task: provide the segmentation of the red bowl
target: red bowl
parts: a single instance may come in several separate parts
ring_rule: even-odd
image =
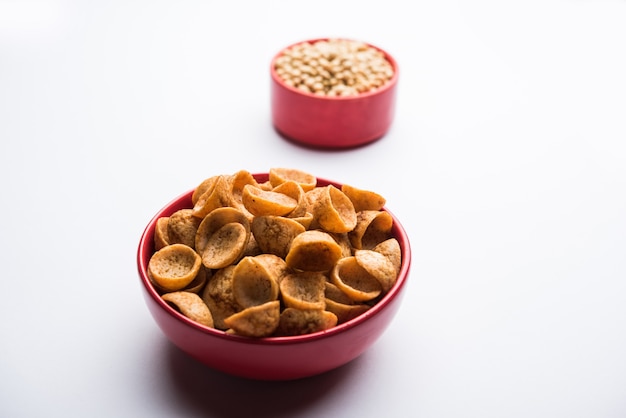
[[[304,42],[299,42],[281,50],[272,60],[270,65],[271,83],[271,111],[273,125],[280,134],[287,138],[305,145],[323,148],[348,148],[364,145],[382,138],[387,132],[393,121],[398,80],[398,65],[392,56],[383,50],[373,45],[368,45],[382,52],[394,71],[393,77],[383,86],[377,90],[350,97],[342,97],[320,96],[301,91],[284,83],[275,70],[276,61],[282,54],[284,50]],[[324,39],[309,40],[308,42],[313,43]]]
[[[189,319],[164,302],[148,277],[147,266],[154,249],[154,236],[157,219],[163,216],[168,216],[180,209],[192,207],[191,198],[193,191],[189,191],[170,202],[151,219],[140,238],[137,255],[138,272],[145,301],[152,316],[166,337],[184,352],[209,367],[232,375],[259,380],[291,380],[321,374],[343,365],[358,357],[378,339],[393,319],[400,305],[409,273],[411,262],[411,254],[408,236],[399,221],[392,215],[394,222],[392,233],[399,242],[402,253],[402,266],[397,281],[387,294],[375,305],[362,315],[328,330],[300,336],[260,338],[256,339],[232,335],[219,330],[204,326]],[[332,184],[340,188],[340,184],[318,178],[318,186]],[[268,179],[268,174],[254,174],[257,180],[262,183]]]

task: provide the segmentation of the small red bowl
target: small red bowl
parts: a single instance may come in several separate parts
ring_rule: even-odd
[[[275,71],[276,61],[285,50],[305,42],[314,43],[325,39],[317,39],[296,43],[283,49],[272,59],[270,67],[271,81],[271,112],[273,125],[280,134],[289,139],[309,146],[323,148],[349,148],[364,145],[382,138],[388,131],[393,121],[398,80],[398,66],[394,58],[385,51],[371,44],[365,44],[382,52],[394,70],[393,77],[385,85],[374,91],[363,93],[357,96],[343,97],[320,96],[301,91],[286,84]]]
[[[158,218],[170,215],[179,209],[192,207],[191,198],[193,191],[189,191],[165,205],[149,222],[140,239],[137,255],[138,272],[145,301],[152,316],[166,337],[181,350],[207,366],[231,375],[260,380],[291,380],[321,374],[343,365],[358,357],[378,339],[393,319],[400,305],[409,273],[411,262],[411,254],[408,236],[399,221],[392,215],[394,222],[392,233],[399,242],[402,253],[402,266],[397,281],[387,294],[375,305],[362,315],[328,330],[300,336],[263,338],[257,339],[231,335],[219,330],[207,327],[192,321],[164,302],[148,278],[147,267],[154,250],[154,233]],[[331,184],[341,187],[338,183],[318,178],[318,186]],[[255,174],[256,181],[263,182],[268,179],[268,174]]]

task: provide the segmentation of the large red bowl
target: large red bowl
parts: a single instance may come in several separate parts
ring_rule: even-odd
[[[398,65],[394,58],[384,50],[373,45],[368,45],[382,52],[393,68],[395,74],[384,86],[374,91],[351,97],[334,97],[320,96],[301,91],[284,83],[275,70],[276,61],[282,54],[284,50],[303,42],[299,42],[281,50],[272,60],[270,65],[271,83],[271,112],[273,124],[276,130],[286,138],[308,146],[323,148],[349,148],[364,145],[382,138],[388,131],[394,118],[396,95],[398,80]],[[304,41],[314,43],[323,39]]]
[[[392,233],[399,242],[402,252],[402,264],[397,282],[377,304],[360,316],[326,331],[299,336],[254,339],[227,334],[222,331],[206,327],[190,320],[162,300],[148,278],[147,266],[154,249],[154,236],[157,219],[163,216],[168,216],[180,209],[192,207],[191,190],[170,202],[151,219],[140,238],[137,255],[138,272],[145,301],[154,319],[167,338],[180,349],[207,366],[232,375],[261,380],[291,380],[320,374],[343,365],[358,357],[378,339],[387,327],[398,310],[409,274],[411,262],[411,254],[408,236],[399,221],[392,215],[394,222]],[[254,174],[257,180],[262,183],[268,179],[268,174]],[[318,178],[318,185],[333,184],[340,188],[340,184]]]

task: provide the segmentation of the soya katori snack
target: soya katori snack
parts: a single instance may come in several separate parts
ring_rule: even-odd
[[[250,337],[291,336],[311,333],[328,329],[361,315],[377,303],[395,283],[401,267],[401,251],[399,243],[392,235],[393,217],[383,209],[386,200],[377,193],[347,185],[338,188],[333,185],[318,186],[316,177],[297,169],[271,168],[268,181],[260,183],[248,171],[242,170],[230,175],[216,175],[201,182],[192,194],[193,207],[182,209],[157,221],[154,237],[155,251],[148,264],[148,275],[155,288],[166,302],[193,321],[232,334]]]

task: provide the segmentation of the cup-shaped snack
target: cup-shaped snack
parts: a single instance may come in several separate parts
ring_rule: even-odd
[[[402,257],[401,252],[401,248],[399,243],[397,239],[392,237],[376,245],[373,250],[382,254],[386,256],[390,260],[396,271],[396,275],[400,273]]]
[[[294,217],[292,217],[288,218],[296,221],[302,225],[305,229],[306,230],[312,229],[311,227],[313,223],[314,218],[312,213],[307,211],[306,213],[300,216]]]
[[[195,293],[184,291],[177,291],[162,295],[162,299],[174,305],[183,315],[196,322],[209,327],[214,328],[214,322],[210,310],[200,297]]]
[[[356,250],[354,256],[358,264],[372,276],[378,280],[385,294],[394,284],[397,278],[397,274],[396,269],[389,258],[378,252],[371,250]]]
[[[227,177],[228,185],[228,192],[230,196],[230,201],[229,205],[242,211],[251,219],[252,218],[251,214],[247,213],[247,210],[244,205],[242,196],[244,187],[247,185],[258,187],[258,183],[251,173],[246,170],[241,170]]]
[[[329,329],[337,325],[338,319],[334,313],[321,309],[306,309],[286,308],[281,312],[278,330],[277,331],[278,335],[285,336],[289,336],[302,335]]]
[[[354,206],[356,212],[367,210],[374,210],[378,211],[382,209],[386,203],[386,199],[379,194],[369,190],[360,189],[350,185],[343,184],[341,187],[341,191],[350,199]]]
[[[215,209],[223,207],[227,207],[231,205],[231,197],[229,180],[229,176],[225,175],[219,175],[214,177],[214,179],[205,185],[206,189],[198,198],[193,208],[193,215],[201,219],[205,217]]]
[[[258,216],[254,218],[251,224],[251,232],[255,239],[257,244],[263,253],[273,254],[283,258],[285,258],[292,242],[295,237],[306,230],[304,226],[296,220],[280,216]]]
[[[307,211],[307,206],[305,198],[305,192],[301,186],[295,181],[290,180],[284,182],[272,189],[273,192],[280,193],[288,196],[294,199],[297,203],[295,208],[285,216],[293,217],[297,217],[305,215]]]
[[[224,322],[236,335],[261,338],[270,336],[275,332],[278,327],[280,318],[280,303],[277,299],[263,304],[246,308],[226,318]]]
[[[298,202],[293,198],[282,193],[276,192],[272,190],[268,191],[256,186],[246,185],[243,190],[242,195],[242,200],[245,207],[249,212],[255,216],[273,215],[278,216],[283,216],[293,211],[297,206]]]
[[[275,187],[287,181],[293,181],[299,184],[305,192],[315,188],[317,184],[317,178],[311,174],[298,169],[284,168],[271,168],[269,171],[269,182]]]
[[[201,297],[209,308],[212,314],[215,328],[222,330],[230,328],[224,324],[224,319],[232,315],[241,310],[241,308],[234,299],[232,285],[234,274],[235,265],[231,265],[215,271],[203,290]]]
[[[391,237],[391,231],[393,224],[393,218],[387,211],[371,211],[362,211],[357,213],[357,222],[355,228],[349,232],[350,241],[354,249],[371,249],[380,243]]]
[[[377,298],[382,292],[382,287],[379,281],[366,270],[357,262],[356,257],[352,256],[343,258],[337,262],[331,273],[330,278],[331,282],[336,286],[352,300],[358,302],[364,302]]]
[[[246,249],[251,235],[250,224],[245,214],[239,210],[231,207],[221,207],[210,212],[201,222],[196,233],[195,246],[196,251],[201,255],[203,265],[210,269],[217,269],[225,267],[238,261]]]
[[[169,292],[182,289],[189,285],[196,277],[202,264],[200,256],[190,247],[183,244],[171,244],[155,252],[151,257],[148,264],[148,273],[151,279],[159,288]]]
[[[196,205],[202,195],[208,190],[213,189],[215,185],[217,180],[219,179],[220,175],[216,175],[205,179],[193,190],[192,195],[192,205]]]
[[[292,243],[285,259],[287,266],[296,270],[309,271],[330,271],[338,260],[342,257],[342,249],[333,238],[330,234],[319,230],[308,230],[296,236],[292,241]]]
[[[331,312],[336,316],[338,325],[339,324],[346,322],[364,313],[372,307],[364,303],[342,303],[335,301],[331,299],[326,299],[326,305],[325,310]]]
[[[329,232],[338,233],[348,232],[354,229],[357,223],[357,215],[353,205],[349,198],[339,189],[333,185],[329,185],[322,188],[317,201],[313,208],[313,214],[320,226],[325,230]]]
[[[165,216],[159,218],[156,222],[154,236],[154,240],[155,252],[166,246],[170,244],[168,233],[168,227],[169,217]]]
[[[278,300],[279,291],[278,278],[274,271],[267,268],[265,263],[256,259],[256,257],[244,257],[236,266],[233,272],[232,287],[233,297],[237,304],[243,308],[261,305],[274,300]]]
[[[263,265],[265,269],[267,269],[268,273],[274,276],[279,284],[282,279],[288,272],[288,268],[285,259],[273,254],[259,254],[254,257],[256,261]]]
[[[195,238],[198,227],[202,220],[193,215],[193,209],[180,209],[169,216],[167,227],[167,236],[170,244],[179,243],[184,244],[192,248],[195,248]]]
[[[326,277],[323,273],[302,271],[303,272],[293,272],[284,276],[280,283],[280,290],[283,301],[286,307],[307,310],[316,309],[323,310],[325,306],[325,287]]]

